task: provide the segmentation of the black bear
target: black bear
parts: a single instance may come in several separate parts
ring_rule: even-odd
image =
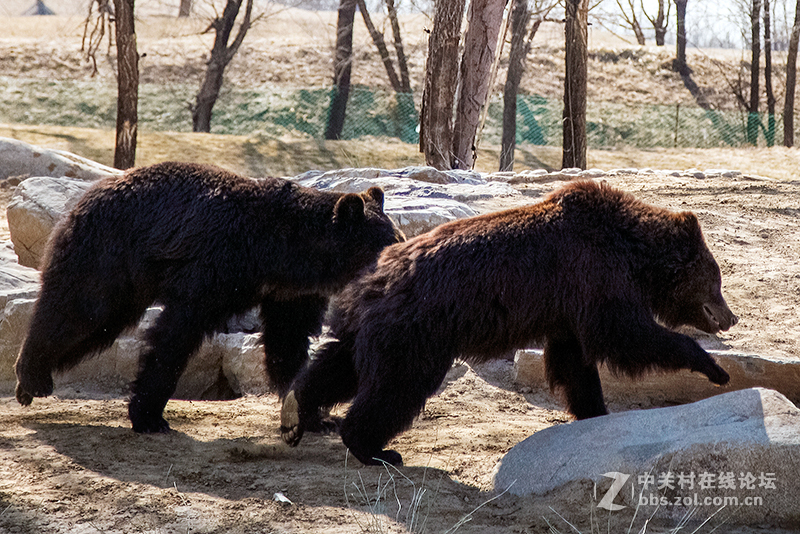
[[[16,399],[25,406],[35,397],[49,395],[53,389],[52,372],[67,370],[87,356],[111,345],[123,330],[136,324],[148,306],[158,301],[164,309],[146,333],[148,348],[140,357],[140,369],[133,386],[128,413],[135,432],[167,432],[170,427],[161,414],[187,362],[203,340],[234,316],[260,304],[267,367],[270,381],[282,395],[306,361],[310,335],[318,335],[330,296],[344,287],[361,269],[375,261],[383,247],[404,239],[383,210],[384,194],[378,187],[359,194],[320,192],[280,178],[245,178],[213,166],[169,162],[136,169],[118,177],[104,179],[91,188],[57,226],[48,243],[42,269],[42,285],[25,342],[16,362]]]
[[[661,326],[691,325],[710,334],[727,329],[738,321],[721,295],[721,273],[705,243],[697,217],[690,212],[674,213],[644,203],[605,184],[581,181],[569,183],[537,204],[448,223],[408,241],[385,249],[374,266],[346,287],[337,299],[331,314],[332,333],[337,337],[299,374],[284,402],[281,420],[283,439],[296,446],[305,430],[318,424],[319,408],[354,399],[340,427],[342,441],[363,464],[403,462],[399,453],[383,449],[390,439],[408,427],[440,385],[455,358],[479,362],[543,341],[547,374],[551,387],[563,390],[569,411],[580,419],[607,414],[597,368],[601,363],[634,377],[652,369],[688,369],[705,374],[714,384],[727,384],[729,377],[693,339]]]

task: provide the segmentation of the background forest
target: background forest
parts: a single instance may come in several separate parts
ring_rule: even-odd
[[[341,7],[336,0],[283,4],[254,0],[248,11],[248,1],[174,0],[135,0],[134,7],[138,54],[138,133],[206,131],[284,141],[380,139],[413,156],[419,141],[426,61],[436,8],[431,2],[350,1],[352,38],[349,55],[341,46]],[[784,144],[784,105],[787,93],[787,59],[795,8],[790,0],[730,2],[722,6],[703,0],[685,4],[686,69],[679,61],[676,6],[666,0],[605,0],[595,3],[582,2],[587,11],[586,141],[590,150],[763,147]],[[0,43],[0,123],[114,129],[117,114],[117,62],[111,1],[67,0],[9,0],[0,7],[0,16],[15,17]],[[562,147],[565,77],[564,4],[543,0],[504,5],[496,59],[484,81],[489,85],[480,104],[475,146],[497,153],[478,165],[485,169],[511,168],[515,154],[517,168],[562,166],[550,154]],[[43,5],[56,16],[16,18]],[[213,62],[215,46],[227,62],[221,68]],[[200,93],[217,90],[210,107]],[[228,26],[223,25],[233,4],[237,6]]]

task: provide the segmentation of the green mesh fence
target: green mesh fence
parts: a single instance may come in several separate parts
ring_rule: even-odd
[[[589,148],[718,147],[747,145],[747,114],[737,111],[714,111],[686,105],[644,105],[609,102],[589,102],[587,109],[587,132]],[[239,88],[227,84],[213,110],[212,132],[222,134],[281,136],[323,139],[332,93],[331,87],[299,89],[266,87]],[[76,126],[113,129],[115,125],[116,87],[94,81],[49,81],[0,78],[0,122]],[[355,85],[351,90],[342,137],[346,139],[375,136],[396,138],[408,143],[418,143],[417,125],[419,106],[411,95],[375,90]],[[180,85],[142,84],[140,88],[139,130],[191,131],[190,106],[198,88],[190,84]],[[560,146],[562,137],[561,126],[562,102],[558,99],[519,95],[517,99],[517,143],[522,144]],[[502,132],[502,98],[498,96],[491,100],[481,138],[481,144],[499,145]],[[758,144],[766,145],[771,134],[779,143],[782,138],[782,116],[774,117],[774,126],[770,129],[768,116],[760,115],[758,123]]]

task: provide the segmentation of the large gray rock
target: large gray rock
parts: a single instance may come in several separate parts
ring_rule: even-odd
[[[294,178],[300,184],[318,189],[349,193],[362,191],[372,186],[382,187],[386,194],[385,211],[407,236],[415,236],[430,230],[443,223],[462,218],[471,217],[479,213],[472,205],[477,202],[506,197],[521,197],[520,193],[507,183],[497,181],[487,182],[479,173],[468,171],[441,171],[428,167],[409,167],[402,169],[391,170],[373,169],[345,169],[327,172],[311,171]]]
[[[71,153],[59,150],[48,149],[28,144],[11,138],[0,138],[0,180],[11,178],[23,179],[33,176],[68,177],[83,180],[92,181],[107,176],[118,174],[122,172]]]
[[[21,265],[35,268],[39,267],[47,240],[55,224],[70,211],[78,200],[93,183],[69,178],[33,177],[24,181],[15,189],[7,208],[7,218],[13,244]]]
[[[16,263],[16,257],[10,243],[0,244],[0,392],[13,391],[15,380],[13,365],[25,334],[35,298],[39,289],[39,273],[34,269],[22,266]]]
[[[702,507],[701,515],[707,517],[726,504],[732,514],[728,522],[797,525],[800,519],[797,497],[800,493],[800,410],[781,394],[768,389],[754,388],[724,394],[688,405],[620,413],[546,428],[517,445],[497,465],[494,480],[495,488],[520,496],[551,495],[568,502],[593,502],[595,506],[619,513],[625,510],[645,518],[652,516],[679,519],[693,508]],[[615,479],[619,487],[610,489]]]

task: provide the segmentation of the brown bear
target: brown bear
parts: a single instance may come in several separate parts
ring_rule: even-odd
[[[16,362],[16,399],[23,405],[53,392],[52,372],[70,369],[87,356],[111,345],[123,330],[136,324],[148,307],[158,302],[164,309],[146,333],[148,348],[140,357],[140,369],[133,385],[128,414],[135,432],[167,432],[170,427],[161,414],[187,362],[206,336],[222,328],[230,318],[260,304],[269,381],[283,394],[306,361],[310,335],[318,335],[330,296],[345,286],[361,269],[375,261],[383,247],[405,239],[383,211],[384,194],[378,187],[359,194],[322,192],[279,178],[249,179],[212,166],[170,162],[144,167],[96,183],[57,226],[48,243],[42,269],[42,285],[25,342]]]
[[[377,263],[349,285],[337,298],[330,318],[335,337],[297,378],[284,402],[281,424],[284,441],[296,446],[306,429],[317,425],[318,409],[354,399],[340,427],[343,442],[363,464],[403,462],[399,453],[383,449],[389,440],[410,426],[430,395],[435,393],[455,359],[480,362],[541,341],[550,386],[564,391],[568,410],[580,419],[607,414],[597,368],[599,363],[634,377],[652,369],[687,369],[703,373],[715,384],[727,384],[729,377],[693,339],[662,326],[691,325],[710,334],[727,329],[738,321],[722,297],[720,270],[705,243],[697,217],[689,212],[675,213],[646,204],[607,185],[580,181],[568,184],[535,205],[452,222],[383,251]]]

